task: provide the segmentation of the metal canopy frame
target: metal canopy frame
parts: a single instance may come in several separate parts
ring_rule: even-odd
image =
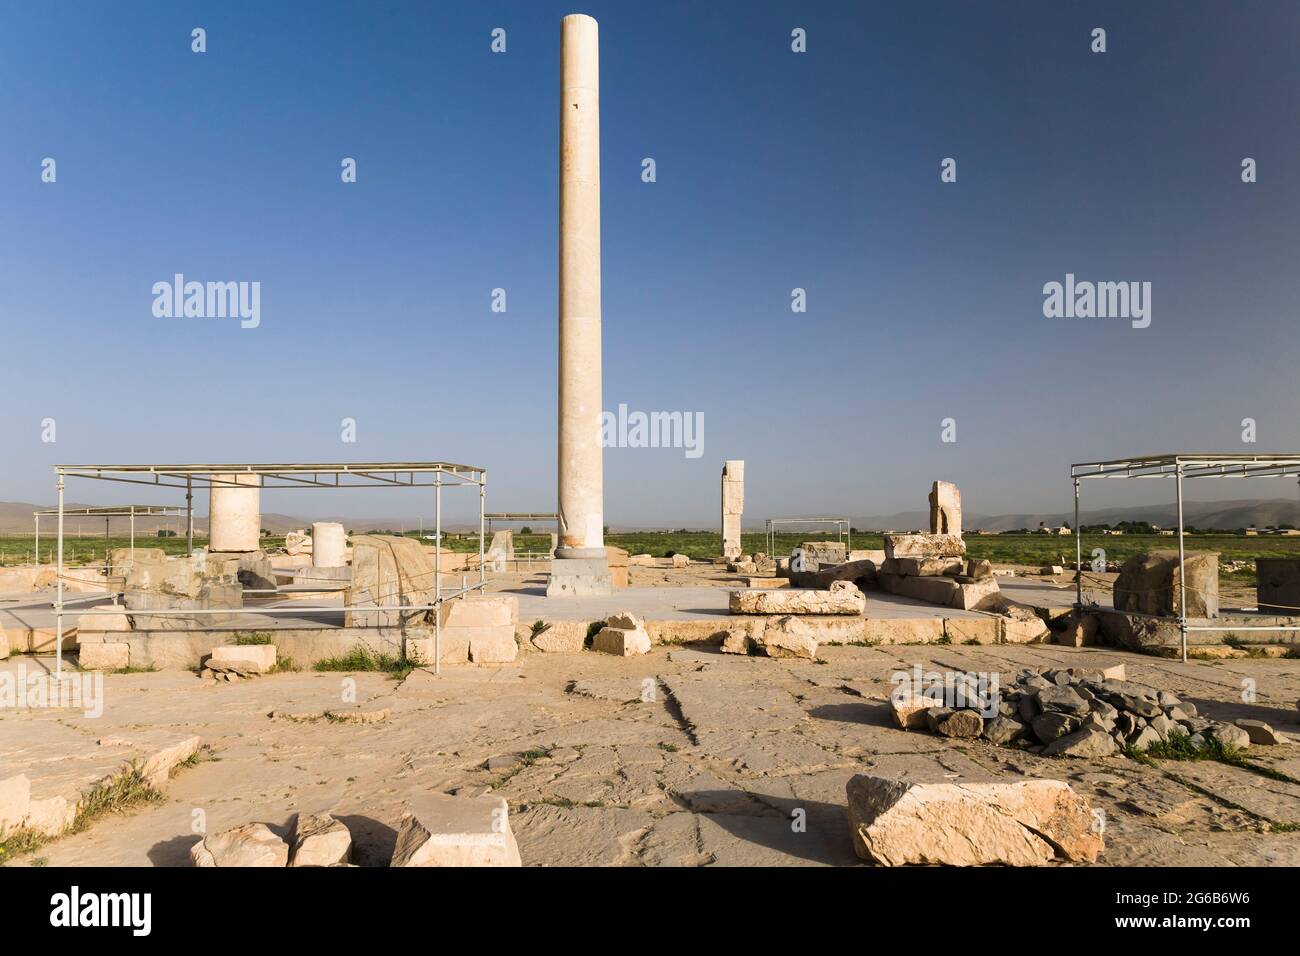
[[[1270,453],[1261,454],[1165,453],[1134,458],[1075,464],[1071,465],[1074,499],[1076,555],[1076,608],[1082,609],[1082,530],[1080,524],[1080,482],[1087,479],[1112,478],[1172,478],[1175,483],[1180,595],[1179,621],[1182,661],[1187,662],[1187,635],[1189,631],[1213,632],[1247,630],[1268,631],[1297,631],[1300,627],[1261,625],[1236,625],[1231,627],[1198,625],[1188,625],[1186,614],[1184,519],[1182,482],[1186,478],[1295,478],[1300,482],[1300,454]]]
[[[846,551],[851,549],[851,523],[848,518],[836,517],[806,518],[779,517],[766,519],[766,536],[768,544],[768,556],[775,556],[775,529],[778,524],[836,524],[837,536],[837,541],[843,538],[846,543]]]
[[[113,517],[130,517],[130,549],[133,560],[136,516],[180,516],[185,510],[177,506],[136,505],[122,505],[64,510],[64,515],[102,517],[106,519],[106,538],[109,537],[108,521]],[[34,511],[34,546],[36,565],[40,563],[39,553],[40,519],[44,517],[55,516],[59,513],[57,509]]]
[[[557,513],[551,512],[494,512],[485,514],[488,532],[492,530],[493,521],[508,523],[541,522],[546,521],[555,522],[558,530],[559,517]]]
[[[58,518],[56,572],[56,677],[62,673],[63,597],[64,565],[63,561],[65,481],[70,478],[112,481],[186,490],[186,555],[193,553],[193,492],[195,487],[256,487],[260,489],[435,488],[435,597],[432,605],[386,606],[343,610],[367,611],[437,610],[444,601],[485,587],[484,546],[486,468],[449,462],[426,462],[256,463],[85,465],[55,465],[58,508],[52,512]],[[441,493],[444,486],[477,485],[479,493],[479,583],[454,590],[443,596],[441,576]],[[434,613],[435,674],[441,674],[440,614]],[[190,609],[182,613],[192,615],[232,613],[233,609]],[[256,613],[298,613],[296,608],[261,608]],[[243,484],[239,479],[249,474],[259,477],[256,485]],[[81,614],[116,613],[121,612],[86,610]],[[167,611],[149,612],[156,616]]]

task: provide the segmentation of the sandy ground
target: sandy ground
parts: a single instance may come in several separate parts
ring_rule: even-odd
[[[479,792],[490,789],[510,800],[512,825],[527,865],[856,865],[844,813],[844,783],[856,772],[920,779],[1013,781],[1027,776],[1065,779],[1106,813],[1104,865],[1300,865],[1300,833],[1271,830],[1271,824],[1300,824],[1300,787],[1222,764],[1171,762],[1151,768],[1120,757],[1094,761],[1045,758],[976,741],[954,741],[893,727],[885,701],[892,673],[913,668],[1013,673],[1023,666],[1097,665],[1125,661],[1131,679],[1155,683],[1195,702],[1203,713],[1222,720],[1251,715],[1296,734],[1300,671],[1292,661],[1250,659],[1185,664],[1094,648],[917,645],[886,647],[823,647],[817,662],[730,657],[707,648],[657,648],[643,658],[527,653],[511,666],[448,668],[441,678],[418,671],[400,683],[378,674],[299,673],[268,676],[233,685],[204,686],[188,671],[106,676],[104,715],[94,720],[69,711],[0,711],[0,744],[9,747],[63,733],[69,740],[69,760],[92,753],[104,735],[147,727],[201,735],[213,758],[181,771],[167,784],[166,801],[103,819],[86,831],[54,841],[30,857],[54,865],[187,865],[197,819],[211,832],[257,820],[285,832],[298,812],[329,810],[350,825],[362,865],[385,865],[406,794],[415,791]],[[1300,746],[1251,749],[1264,764],[1300,779]],[[352,709],[382,717],[375,723],[357,724],[301,718]],[[1254,687],[1254,703],[1242,703],[1243,688]]]

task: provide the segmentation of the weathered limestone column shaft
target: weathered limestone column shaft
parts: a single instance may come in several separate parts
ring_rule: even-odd
[[[336,568],[346,566],[346,532],[342,523],[330,522],[313,522],[312,527],[312,566],[316,568]]]
[[[260,476],[254,473],[211,475],[209,510],[209,552],[250,552],[260,550]]]
[[[598,24],[590,16],[575,14],[563,17],[561,33],[561,98],[559,249],[559,329],[558,504],[560,539],[556,557],[587,560],[606,557],[603,542],[603,467],[600,428],[602,410]]]
[[[744,503],[744,460],[728,460],[723,463],[721,498],[722,552],[724,557],[730,559],[738,557],[742,554],[741,532]]]

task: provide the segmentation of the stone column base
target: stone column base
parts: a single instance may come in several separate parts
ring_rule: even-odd
[[[552,561],[551,572],[547,588],[547,596],[581,597],[610,595],[613,589],[612,576],[605,558],[567,559],[558,557]]]

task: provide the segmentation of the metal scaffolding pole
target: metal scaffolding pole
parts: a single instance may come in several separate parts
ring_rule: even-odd
[[[479,557],[480,579],[480,589],[484,588],[485,582],[484,526],[485,516],[485,499],[486,471],[480,475],[480,511],[479,534]]]
[[[1187,663],[1187,597],[1185,580],[1184,519],[1183,496],[1182,490],[1183,466],[1181,462],[1176,462],[1175,474],[1178,532],[1179,570],[1179,622],[1181,641],[1181,658],[1183,663]]]
[[[34,564],[39,566],[40,562],[39,549],[39,534],[40,522],[39,513],[34,516],[35,527],[34,546],[35,551],[34,558]]]
[[[187,556],[191,556],[193,548],[193,520],[192,489],[192,477],[186,476],[186,507],[187,521],[186,552]]]
[[[56,677],[62,677],[63,609],[63,548],[64,526],[64,478],[62,470],[57,472],[57,486],[58,509],[57,533],[56,586],[56,599],[55,603],[56,621],[55,635],[56,639]]]
[[[441,675],[441,652],[440,635],[441,605],[441,472],[435,476],[435,636],[434,654],[435,658],[435,675]]]
[[[1076,477],[1073,482],[1074,488],[1074,532],[1076,543],[1076,606],[1081,610],[1083,605],[1082,598],[1081,532],[1080,519],[1080,482]]]

